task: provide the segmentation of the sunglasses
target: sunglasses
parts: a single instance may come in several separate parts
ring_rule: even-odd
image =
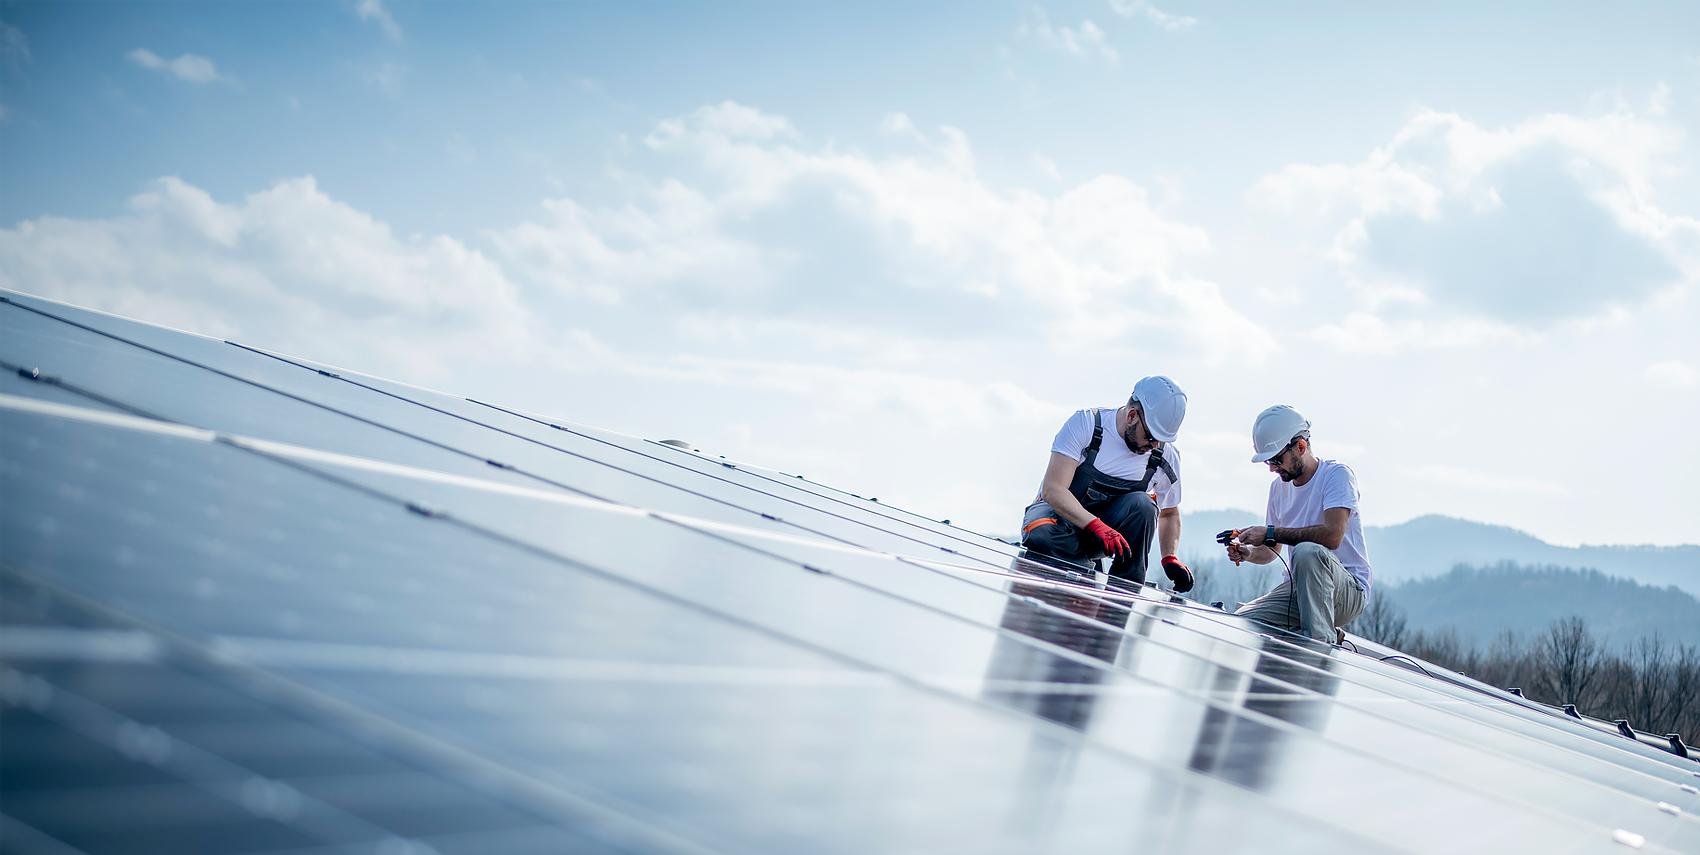
[[[1294,448],[1296,444],[1302,437],[1295,437],[1275,455],[1266,460],[1266,464],[1274,466],[1279,466],[1284,459],[1285,455]]]
[[[1128,428],[1123,434],[1124,441],[1129,445],[1130,449],[1134,446],[1135,426],[1136,424],[1144,430],[1147,441],[1155,446],[1158,442],[1145,421],[1142,413],[1138,410],[1130,410],[1129,414],[1130,418]]]

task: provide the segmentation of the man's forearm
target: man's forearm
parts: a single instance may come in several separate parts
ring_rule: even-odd
[[[1340,538],[1328,525],[1315,525],[1303,527],[1275,527],[1275,539],[1278,544],[1295,545],[1303,543],[1316,543],[1332,549],[1337,548]]]
[[[1176,555],[1181,534],[1181,520],[1177,509],[1172,508],[1159,511],[1157,531],[1160,554],[1163,556]]]
[[[1055,489],[1048,487],[1042,491],[1042,497],[1055,511],[1077,527],[1084,528],[1095,516],[1088,511],[1068,489]]]

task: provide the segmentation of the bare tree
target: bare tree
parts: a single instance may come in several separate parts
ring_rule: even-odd
[[[1535,652],[1534,689],[1559,703],[1574,703],[1581,707],[1592,707],[1603,680],[1606,656],[1600,644],[1589,631],[1585,619],[1573,615],[1554,621],[1538,640]]]
[[[1674,662],[1670,670],[1668,718],[1663,720],[1659,727],[1684,734],[1689,744],[1700,744],[1700,700],[1695,696],[1700,695],[1700,650],[1693,645],[1683,645],[1673,657]]]
[[[1474,676],[1486,683],[1500,688],[1527,687],[1532,686],[1534,669],[1530,654],[1522,640],[1511,629],[1504,629],[1494,637],[1480,657],[1479,670]]]
[[[1454,627],[1447,626],[1437,631],[1419,630],[1409,636],[1404,649],[1421,659],[1442,665],[1465,675],[1474,676],[1479,672],[1482,663],[1481,654],[1471,645],[1462,640]]]
[[[1455,629],[1403,629],[1401,640],[1388,644],[1414,656],[1501,687],[1523,687],[1529,695],[1562,703],[1576,703],[1583,714],[1609,719],[1626,718],[1638,729],[1656,734],[1680,733],[1689,745],[1700,744],[1700,649],[1691,644],[1676,645],[1656,635],[1643,639],[1619,652],[1609,651],[1593,636],[1582,618],[1573,616],[1554,621],[1544,632],[1526,641],[1507,629],[1480,648],[1460,638]],[[1371,632],[1385,621],[1396,626],[1400,611],[1385,602],[1382,615],[1371,617],[1368,610],[1353,628],[1358,634],[1375,639]]]
[[[1370,604],[1360,616],[1351,623],[1349,628],[1355,633],[1375,642],[1398,649],[1407,641],[1408,625],[1406,617],[1387,592],[1375,592],[1371,598]]]
[[[1621,707],[1623,713],[1635,726],[1645,728],[1656,727],[1658,722],[1675,721],[1673,702],[1681,703],[1672,694],[1678,651],[1666,643],[1660,634],[1641,638],[1629,648],[1621,681],[1614,699]]]

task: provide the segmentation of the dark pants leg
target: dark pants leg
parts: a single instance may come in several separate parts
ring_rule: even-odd
[[[1057,566],[1075,570],[1081,569],[1070,565],[1086,565],[1103,554],[1100,546],[1095,552],[1092,548],[1098,546],[1096,539],[1080,530],[1059,514],[1045,501],[1036,501],[1025,510],[1022,529],[1022,544],[1032,558],[1047,564],[1046,557],[1058,559],[1071,564],[1058,563]]]
[[[1149,495],[1143,492],[1134,492],[1117,498],[1096,509],[1097,515],[1126,538],[1132,549],[1132,555],[1115,559],[1111,567],[1110,574],[1142,585],[1146,578],[1150,550],[1156,527],[1157,509]]]
[[[1115,559],[1110,574],[1138,583],[1145,581],[1150,546],[1155,532],[1156,507],[1148,494],[1131,493],[1088,509],[1127,539],[1134,552],[1130,557]],[[1088,563],[1105,555],[1102,545],[1095,536],[1076,527],[1058,514],[1046,502],[1038,501],[1029,506],[1024,514],[1022,543],[1030,552],[1057,557],[1080,563]]]

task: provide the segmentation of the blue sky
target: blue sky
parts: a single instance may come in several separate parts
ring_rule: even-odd
[[[462,4],[370,0],[332,3],[0,3],[0,285],[245,341],[647,436],[684,436],[707,448],[889,497],[994,531],[1011,530],[1042,469],[1050,435],[1072,408],[1118,402],[1142,373],[1169,373],[1193,394],[1183,447],[1187,508],[1260,507],[1268,476],[1244,460],[1250,418],[1268,402],[1295,403],[1316,421],[1319,448],[1358,467],[1372,524],[1435,511],[1518,526],[1559,542],[1692,542],[1700,401],[1700,192],[1694,134],[1700,96],[1700,12],[1692,3],[1461,5],[1416,9],[1166,2],[911,4]]]

